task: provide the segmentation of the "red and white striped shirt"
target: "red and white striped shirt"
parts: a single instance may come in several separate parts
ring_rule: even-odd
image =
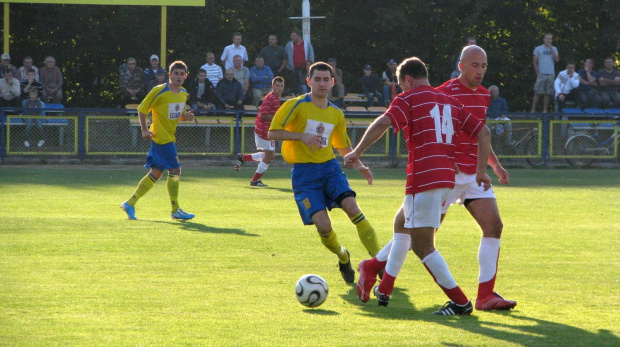
[[[385,115],[389,117],[396,132],[403,131],[408,151],[407,179],[406,194],[412,194],[438,188],[453,188],[455,177],[455,143],[457,134],[463,132],[475,138],[484,124],[475,117],[465,110],[464,106],[455,99],[440,92],[431,86],[421,86],[400,94],[392,102]]]
[[[261,118],[261,115],[274,115],[280,107],[280,99],[271,92],[266,95],[259,109],[255,122],[255,133],[261,138],[268,141],[268,132],[270,127],[271,121],[266,121]]]
[[[437,88],[439,91],[452,96],[465,106],[466,109],[478,119],[486,124],[486,111],[490,104],[490,95],[487,89],[480,85],[475,91],[463,85],[459,79],[455,78],[446,82]],[[457,143],[455,157],[460,171],[469,174],[475,174],[478,149],[477,140],[475,136],[469,136],[460,132],[457,136]]]

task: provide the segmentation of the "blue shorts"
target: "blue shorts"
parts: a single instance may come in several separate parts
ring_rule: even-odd
[[[342,171],[339,162],[335,159],[320,164],[312,163],[294,164],[292,172],[292,184],[295,198],[302,220],[305,225],[312,225],[311,215],[319,211],[340,207],[339,203],[342,199],[342,194],[349,193],[345,196],[355,196],[355,192],[351,188],[347,180],[346,176]]]
[[[179,168],[181,166],[178,160],[178,155],[176,147],[174,142],[170,142],[162,145],[157,144],[151,140],[151,146],[147,155],[147,164],[144,166],[147,168],[154,168],[162,171]]]

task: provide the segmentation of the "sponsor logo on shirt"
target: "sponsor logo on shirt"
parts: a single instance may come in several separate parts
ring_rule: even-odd
[[[170,103],[169,106],[168,118],[171,120],[175,120],[180,118],[182,115],[184,107],[184,103]]]

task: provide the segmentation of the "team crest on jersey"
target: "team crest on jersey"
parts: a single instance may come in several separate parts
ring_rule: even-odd
[[[324,131],[325,133],[325,128],[323,124],[324,123],[319,123],[316,128],[316,133],[319,135],[323,135]]]
[[[321,142],[322,146],[327,146],[329,138],[334,129],[334,124],[326,123],[319,121],[308,119],[305,132],[306,133],[314,135],[321,135]]]
[[[168,118],[171,120],[175,120],[181,118],[183,111],[184,107],[184,103],[170,103],[169,105]]]

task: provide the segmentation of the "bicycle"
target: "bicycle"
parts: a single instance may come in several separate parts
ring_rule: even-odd
[[[495,152],[501,156],[517,156],[524,157],[529,165],[533,167],[539,167],[545,164],[547,158],[543,155],[539,155],[539,128],[536,126],[531,126],[525,125],[518,128],[513,128],[506,125],[513,125],[508,121],[497,124],[492,124],[490,128],[494,128],[492,139],[492,146]],[[502,131],[497,135],[497,125],[502,126]]]
[[[608,128],[610,123],[592,123],[588,129],[584,132],[579,132],[570,136],[565,145],[565,151],[567,155],[574,156],[576,158],[565,158],[569,165],[575,167],[589,167],[596,160],[595,156],[614,155],[614,145],[619,146],[616,150],[616,159],[620,162],[620,145],[617,140],[620,136],[620,130],[612,131],[611,136],[605,137],[600,132],[602,127],[608,130],[614,130]],[[611,123],[612,126],[616,124]]]

